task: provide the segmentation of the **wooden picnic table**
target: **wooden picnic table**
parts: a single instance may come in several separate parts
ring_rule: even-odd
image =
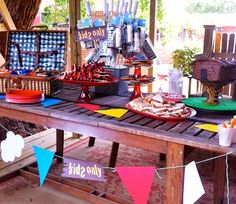
[[[166,166],[176,166],[184,164],[184,158],[186,147],[198,148],[211,151],[220,154],[236,150],[236,144],[229,147],[223,147],[218,144],[218,134],[200,129],[194,126],[201,123],[191,119],[187,119],[182,121],[171,121],[157,120],[145,117],[129,111],[120,118],[116,118],[107,116],[88,110],[77,105],[75,101],[79,94],[79,88],[74,85],[64,85],[64,89],[56,96],[63,100],[61,103],[44,108],[41,104],[30,104],[24,105],[6,103],[5,100],[0,100],[0,115],[7,117],[50,127],[57,129],[57,147],[56,154],[63,157],[63,145],[64,131],[68,131],[82,134],[111,141],[115,144],[120,143],[160,153],[166,154]],[[174,204],[182,203],[183,183],[183,168],[167,169],[166,192],[167,201],[165,203]],[[214,183],[214,203],[221,203],[223,199],[225,174],[225,160],[223,158],[215,160]],[[101,105],[102,109],[107,109],[111,107],[124,107],[128,101],[128,97],[112,96],[97,97],[91,102]]]

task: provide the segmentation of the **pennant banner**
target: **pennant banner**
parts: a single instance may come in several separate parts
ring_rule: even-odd
[[[83,103],[78,103],[80,104],[76,104],[79,106],[87,109],[93,111],[99,110],[101,107],[98,105]]]
[[[77,178],[89,180],[100,181],[106,181],[104,177],[104,170],[102,166],[98,164],[92,162],[88,162],[77,160],[64,158],[64,164],[62,176],[64,177],[73,178]]]
[[[206,131],[218,132],[218,126],[214,124],[202,124],[200,125],[194,125],[197,127],[201,129],[208,130]]]
[[[45,179],[49,170],[54,156],[54,152],[48,150],[35,146],[33,146],[34,154],[35,152],[36,159],[38,166],[39,175],[40,179],[40,186],[42,186]]]
[[[197,169],[195,161],[194,161],[190,163],[185,167],[184,182],[183,204],[192,204],[196,202],[205,192]]]
[[[147,202],[153,181],[154,177],[155,167],[116,167],[117,172],[125,186],[135,202],[135,204],[146,204]]]
[[[123,116],[128,110],[126,109],[109,109],[107,110],[100,110],[94,111],[108,116],[119,118]]]

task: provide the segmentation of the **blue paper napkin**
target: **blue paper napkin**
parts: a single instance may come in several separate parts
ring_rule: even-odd
[[[5,95],[0,95],[0,99],[5,99]]]
[[[47,107],[58,104],[59,103],[63,102],[63,100],[51,98],[47,98],[42,102],[40,103],[45,107]]]

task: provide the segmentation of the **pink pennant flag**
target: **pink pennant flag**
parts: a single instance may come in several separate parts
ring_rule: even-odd
[[[128,191],[136,204],[147,204],[147,202],[153,181],[154,177],[155,167],[116,167],[117,172]]]
[[[85,103],[78,103],[80,104],[76,104],[79,106],[87,109],[92,111],[96,111],[100,109],[101,107],[98,105],[91,104]]]

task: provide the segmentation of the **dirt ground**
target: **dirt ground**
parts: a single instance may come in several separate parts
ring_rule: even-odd
[[[93,203],[80,199],[77,197],[67,194],[46,185],[43,185],[43,187],[39,187],[38,184],[32,182],[20,176],[18,176],[14,178],[0,184],[0,203],[3,204],[50,204],[54,203],[59,204],[91,204]]]

